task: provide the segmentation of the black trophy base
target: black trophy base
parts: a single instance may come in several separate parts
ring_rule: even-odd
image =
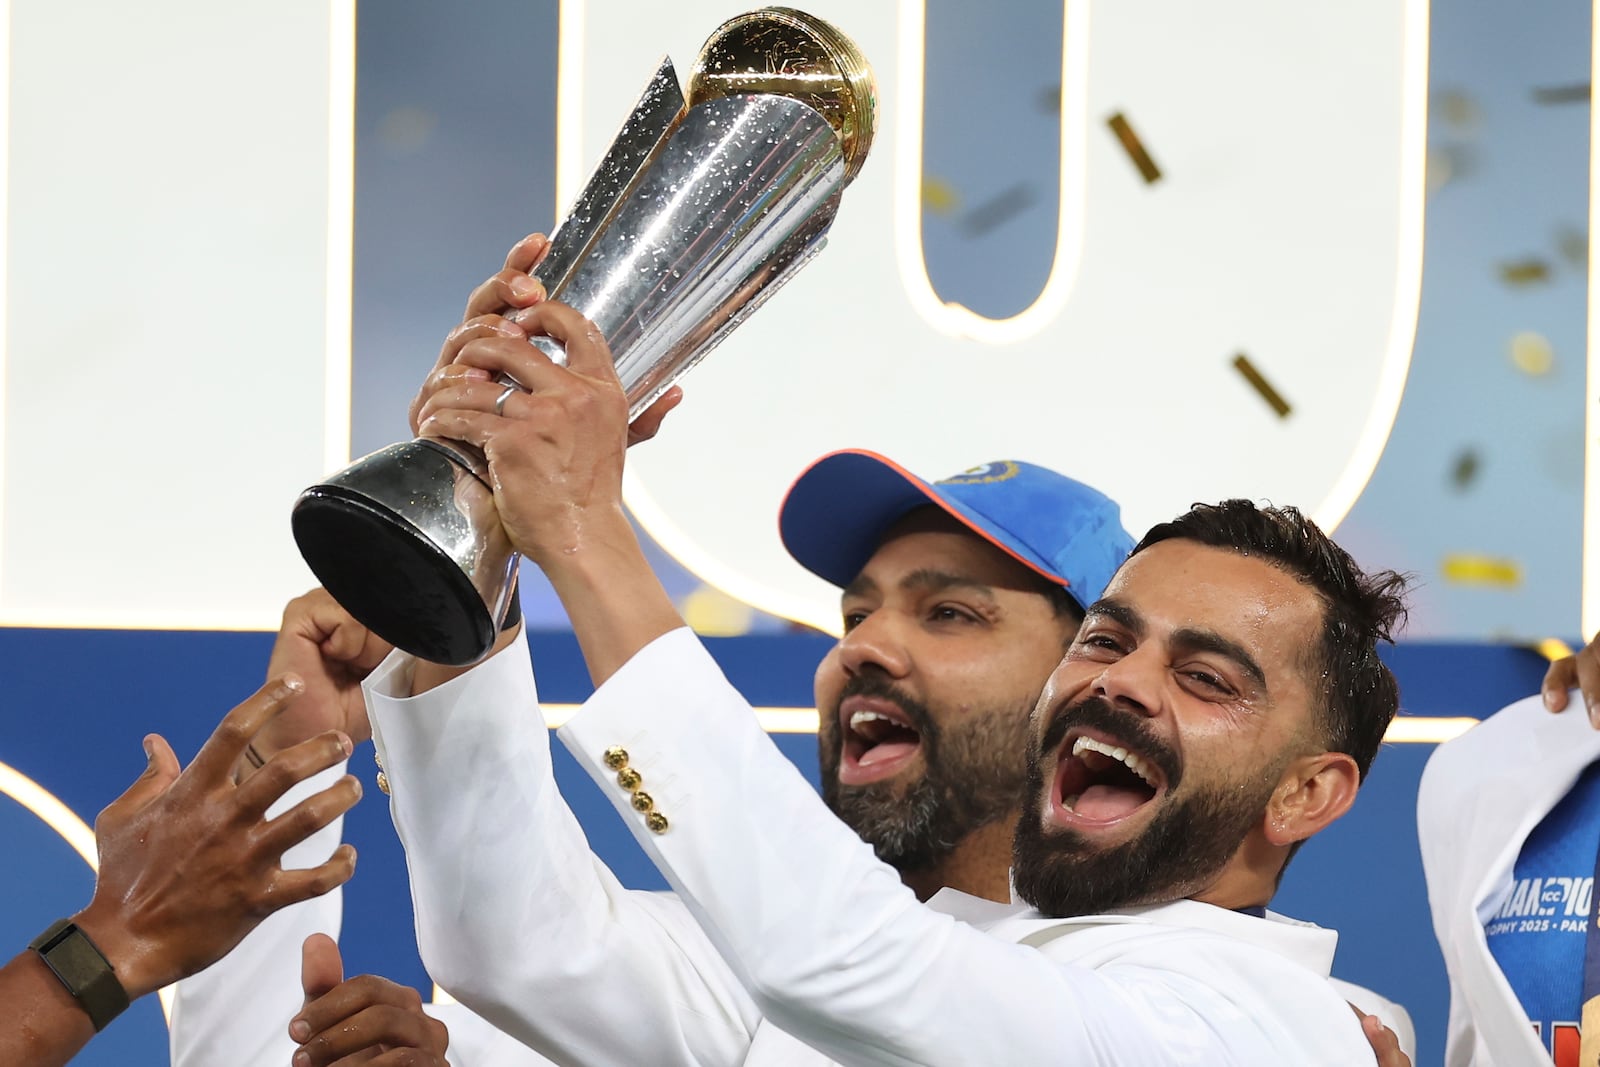
[[[379,504],[336,486],[320,485],[304,491],[292,511],[292,529],[301,554],[324,587],[352,616],[386,641],[423,660],[453,666],[469,665],[487,656],[497,638],[496,626],[480,595],[458,564],[404,517]]]

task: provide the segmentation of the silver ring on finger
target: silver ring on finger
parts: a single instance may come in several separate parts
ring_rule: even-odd
[[[493,406],[493,411],[496,416],[504,417],[504,410],[507,400],[515,393],[519,391],[519,387],[509,384],[497,398]]]

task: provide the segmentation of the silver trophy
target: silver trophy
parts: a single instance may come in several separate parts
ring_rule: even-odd
[[[535,271],[552,299],[568,303],[595,323],[608,340],[633,418],[645,409],[821,249],[842,192],[864,161],[874,130],[875,90],[870,69],[849,39],[821,19],[791,9],[767,8],[736,17],[714,31],[697,58],[685,97],[670,59],[664,60],[563,222],[551,236],[551,250]],[[517,559],[495,511],[482,453],[461,441],[419,438],[381,449],[301,494],[291,522],[299,550],[323,585],[357,619],[397,647],[429,661],[459,666],[486,656],[514,603]],[[560,343],[540,336],[532,342],[564,365]]]

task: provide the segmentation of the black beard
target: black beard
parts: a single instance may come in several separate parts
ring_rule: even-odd
[[[926,706],[902,693],[883,674],[867,671],[850,678],[832,709],[825,709],[818,743],[823,798],[834,814],[873,847],[878,858],[902,872],[926,871],[951,853],[974,830],[1014,815],[1020,805],[1027,773],[1020,755],[1027,751],[1028,713],[1034,701],[1011,709],[972,713],[965,721],[941,730]],[[889,780],[844,788],[838,781],[841,746],[838,706],[846,698],[857,694],[889,700],[905,713],[919,733],[925,773],[909,785]]]
[[[1187,796],[1176,792],[1178,762],[1172,750],[1152,737],[1144,723],[1095,697],[1059,714],[1029,768],[1025,806],[1015,835],[1012,879],[1018,896],[1049,917],[1064,917],[1095,914],[1136,905],[1169,902],[1189,897],[1213,882],[1261,818],[1283,767],[1270,768],[1253,780],[1232,779],[1191,785]],[[1056,826],[1045,830],[1042,811],[1047,798],[1046,774],[1053,780],[1059,743],[1070,728],[1090,724],[1116,741],[1129,742],[1166,772],[1170,789],[1159,811],[1141,835],[1123,844],[1103,848],[1091,844],[1081,832]]]

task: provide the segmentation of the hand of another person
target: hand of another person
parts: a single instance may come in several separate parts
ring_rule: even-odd
[[[294,672],[305,682],[304,693],[262,729],[237,771],[241,782],[254,768],[254,761],[270,758],[274,753],[327,730],[340,730],[358,744],[370,738],[371,733],[360,684],[394,648],[354,619],[324,589],[317,588],[288,603],[268,664],[268,677]]]
[[[1378,1016],[1366,1014],[1354,1005],[1350,1005],[1361,1022],[1362,1030],[1371,1045],[1377,1061],[1377,1067],[1412,1067],[1412,1062],[1402,1049],[1397,1034],[1385,1025]]]
[[[345,734],[330,730],[278,753],[246,781],[235,785],[232,772],[249,741],[304,694],[306,683],[291,674],[271,682],[227,714],[188,767],[182,770],[169,744],[157,734],[144,739],[149,765],[143,775],[96,819],[99,869],[92,901],[74,920],[107,958],[131,1000],[201,970],[227,953],[268,914],[341,886],[354,872],[355,851],[346,843],[319,867],[286,871],[280,866],[283,853],[348,810],[361,796],[360,784],[349,775],[268,822],[264,813],[287,789],[348,757],[352,743]]]
[[[301,1011],[289,1025],[290,1037],[301,1045],[292,1060],[293,1067],[353,1067],[358,1064],[379,1067],[448,1067],[445,1057],[449,1037],[446,1025],[424,1013],[418,991],[370,974],[342,981],[342,963],[337,945],[324,934],[310,936],[303,945],[302,976],[305,1002]]]
[[[1596,729],[1600,729],[1600,634],[1575,654],[1553,662],[1548,669],[1542,684],[1543,699],[1547,708],[1553,712],[1563,711],[1569,704],[1568,691],[1575,686],[1580,689],[1591,723]]]
[[[462,321],[447,337],[434,368],[411,403],[409,412],[412,432],[421,434],[422,408],[432,393],[451,380],[487,381],[490,375],[482,369],[456,362],[463,348],[474,341],[499,339],[519,341],[527,348],[529,310],[547,299],[543,284],[529,274],[545,257],[551,245],[542,234],[532,234],[518,242],[507,255],[502,270],[481,284],[469,298]],[[682,400],[682,391],[674,385],[628,426],[628,446],[654,438],[665,416]],[[496,398],[505,386],[496,386]]]

